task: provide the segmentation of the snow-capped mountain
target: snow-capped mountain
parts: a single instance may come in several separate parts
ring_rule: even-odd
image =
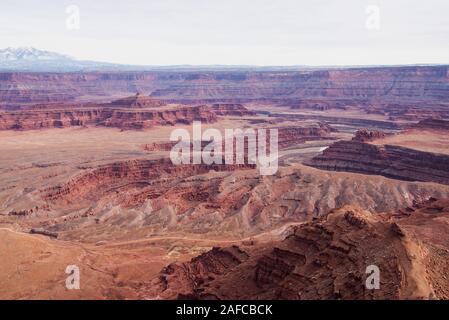
[[[240,70],[244,69],[249,70],[285,70],[289,68],[296,71],[299,67],[306,68],[305,66],[277,67],[241,66],[237,65],[233,66],[223,65],[205,65],[201,66],[187,65],[159,66],[150,66],[117,64],[102,62],[75,59],[69,56],[53,52],[38,49],[31,47],[23,47],[15,48],[9,47],[4,49],[0,49],[0,72],[65,72],[88,71],[147,71],[164,70],[168,71],[179,70],[188,70],[219,71]]]
[[[8,71],[51,72],[68,72],[79,71],[102,70],[123,70],[138,69],[134,66],[130,66],[108,63],[82,60],[78,60],[62,54],[38,49],[30,47],[13,48],[9,47],[5,49],[0,49],[0,71]]]
[[[74,60],[67,56],[52,52],[41,50],[36,49],[31,47],[27,47],[13,48],[9,47],[5,49],[0,49],[0,62],[11,61],[39,61],[46,60],[44,61],[55,60]]]

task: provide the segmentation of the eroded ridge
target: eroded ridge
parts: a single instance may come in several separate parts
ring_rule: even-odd
[[[162,270],[158,278],[149,283],[142,296],[149,297],[155,295],[166,298],[227,299],[385,299],[447,298],[449,293],[441,283],[447,281],[437,276],[437,271],[448,264],[448,250],[440,250],[434,238],[420,241],[423,237],[413,231],[416,221],[406,219],[396,223],[389,215],[376,215],[353,206],[347,206],[332,212],[326,217],[292,228],[289,235],[282,241],[257,245],[226,248],[216,248],[185,263],[173,264]],[[378,290],[370,290],[366,287],[367,267],[374,265],[380,269],[380,286]],[[447,219],[449,213],[441,211],[440,219]],[[425,205],[416,210],[422,212]],[[425,225],[432,225],[432,220]]]

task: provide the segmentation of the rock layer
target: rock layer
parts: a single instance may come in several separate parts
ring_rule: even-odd
[[[141,109],[130,110],[122,109],[112,109],[101,107],[97,107],[93,109],[85,108],[66,110],[40,110],[0,112],[0,130],[27,130],[49,128],[60,128],[74,126],[98,126],[115,127],[123,129],[137,129],[148,128],[157,125],[173,125],[177,123],[189,124],[196,120],[208,123],[216,121],[216,114],[207,106],[189,107],[183,107],[157,110]]]
[[[306,164],[320,169],[336,171],[344,171],[370,174],[381,175],[396,179],[411,181],[424,181],[435,182],[443,184],[449,184],[449,155],[426,152],[394,145],[388,145],[380,146],[354,140],[355,141],[338,141],[325,150],[322,154],[315,157]]]
[[[434,104],[441,104],[442,111],[447,110],[449,99],[448,66],[409,66],[407,67],[384,67],[318,70],[297,70],[261,71],[241,70],[219,71],[176,71],[63,73],[0,73],[0,99],[3,105],[16,106],[33,103],[43,103],[59,101],[72,101],[94,96],[104,98],[119,94],[128,95],[137,92],[151,93],[154,98],[176,103],[243,103],[251,101],[261,101],[297,105],[311,105],[323,109],[331,107],[344,107],[347,103],[361,105],[365,108],[373,107],[373,112],[385,112],[394,114],[394,109],[400,109],[400,114],[406,113],[412,101],[419,110],[436,110]]]
[[[427,119],[419,121],[417,124],[411,126],[411,128],[416,129],[434,130],[445,131],[449,131],[449,120],[446,120],[429,118]]]
[[[352,203],[376,213],[396,209],[433,197],[449,197],[449,187],[441,185],[394,181],[381,177],[373,177],[344,173],[330,173],[298,165],[280,169],[276,175],[262,177],[253,165],[173,165],[167,160],[137,160],[114,163],[84,170],[63,183],[33,192],[33,205],[39,205],[39,210],[28,211],[23,217],[19,217],[23,223],[31,223],[30,227],[45,227],[60,234],[62,239],[75,239],[82,230],[84,240],[100,240],[124,237],[145,237],[149,234],[159,233],[207,234],[213,237],[253,236],[282,226],[287,222],[302,222],[324,215],[333,209]],[[13,215],[7,219],[17,219]],[[12,205],[7,212],[14,210]]]
[[[332,212],[326,217],[293,228],[284,240],[260,245],[236,247],[222,249],[216,248],[191,260],[190,262],[173,264],[162,270],[159,277],[148,283],[142,294],[143,297],[183,298],[210,299],[384,299],[447,299],[449,294],[447,288],[449,281],[444,277],[437,275],[441,270],[448,267],[449,255],[447,250],[440,248],[441,244],[447,248],[449,242],[442,243],[434,237],[429,239],[423,232],[415,232],[414,227],[419,224],[431,227],[436,222],[432,219],[420,223],[412,218],[406,218],[395,221],[386,216],[374,215],[351,205]],[[368,277],[375,266],[380,273],[380,281],[378,290],[373,290],[367,287]],[[438,217],[448,220],[448,212],[442,210]]]

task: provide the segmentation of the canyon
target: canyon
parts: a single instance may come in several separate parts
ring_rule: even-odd
[[[440,240],[429,237],[421,228],[438,224],[434,219],[448,219],[448,202],[431,200],[410,208],[411,215],[374,215],[357,207],[349,206],[333,211],[326,217],[290,229],[283,240],[256,245],[237,245],[221,248],[217,247],[184,263],[173,263],[162,269],[158,276],[144,286],[142,297],[151,297],[155,295],[166,298],[191,299],[374,299],[448,299],[447,280],[439,278],[438,274],[448,267],[448,252],[439,248],[439,244],[447,245],[447,236]],[[379,290],[367,290],[363,281],[367,279],[366,268],[370,265],[376,265],[381,271],[381,285]],[[438,218],[435,218],[433,208],[438,208]],[[426,274],[420,274],[421,270],[426,270]]]
[[[161,101],[137,94],[138,95],[116,100],[109,103],[99,104],[90,104],[86,106],[80,105],[61,104],[55,105],[36,105],[31,110],[21,111],[0,111],[0,130],[31,130],[47,128],[60,128],[74,126],[98,126],[115,127],[123,129],[139,129],[151,127],[157,125],[174,125],[177,123],[191,123],[195,120],[207,123],[216,121],[216,115],[211,107],[207,106],[198,106],[190,107],[179,105],[175,105],[167,106]]]
[[[4,258],[0,263],[0,299],[449,299],[447,279],[443,275],[448,266],[449,184],[449,74],[447,66],[402,66],[396,67],[313,68],[204,70],[182,69],[144,71],[48,72],[0,72],[0,250]],[[182,129],[191,134],[194,121],[201,122],[202,130],[215,129],[222,133],[227,129],[276,129],[278,133],[278,170],[272,175],[260,175],[260,163],[226,164],[173,164],[170,153],[177,141],[169,141],[173,130]],[[66,265],[79,265],[83,279],[80,290],[69,290],[64,286]],[[366,287],[367,267],[375,265],[381,272],[380,290],[370,290]],[[201,140],[201,151],[212,141]],[[243,147],[247,161],[248,144]]]
[[[0,99],[2,108],[22,108],[30,104],[58,102],[91,101],[103,101],[140,92],[171,103],[234,103],[265,102],[290,106],[294,108],[317,108],[321,110],[331,108],[344,108],[348,106],[357,106],[372,113],[382,114],[395,118],[403,118],[415,120],[423,116],[448,116],[447,107],[449,100],[449,74],[447,66],[412,66],[408,67],[379,67],[323,70],[273,71],[208,71],[100,72],[50,73],[0,73]]]
[[[399,134],[387,136],[380,132],[358,131],[352,141],[340,141],[333,144],[321,154],[311,160],[307,163],[314,167],[327,170],[344,171],[381,175],[396,179],[414,181],[428,181],[449,185],[449,154],[444,142],[447,136],[449,121],[441,120],[424,120],[413,126],[413,130],[407,130]],[[426,137],[420,141],[415,138],[417,134]],[[433,131],[428,135],[422,134],[428,130]],[[422,129],[416,133],[416,128]],[[435,145],[440,142],[442,146]],[[429,135],[432,139],[428,139]]]

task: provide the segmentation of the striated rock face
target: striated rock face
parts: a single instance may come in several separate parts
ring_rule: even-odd
[[[320,155],[307,162],[308,165],[325,170],[342,171],[381,175],[396,179],[411,181],[422,181],[435,182],[443,184],[449,184],[449,155],[441,154],[436,154],[398,146],[390,145],[379,146],[355,140],[353,141],[340,141],[335,143],[328,148]]]
[[[344,99],[338,100],[339,99],[328,100],[325,98],[321,99],[308,99],[296,101],[291,102],[286,104],[290,105],[291,109],[307,109],[314,110],[323,111],[331,109],[340,109],[345,110],[349,106],[353,105],[356,101],[348,99]],[[362,101],[358,103],[363,103]]]
[[[449,131],[449,120],[446,120],[429,118],[428,119],[422,120],[416,124],[412,126],[410,128],[417,129],[434,130]]]
[[[214,104],[213,103],[212,108],[216,115],[223,116],[248,116],[255,115],[255,112],[251,111],[246,108],[241,104]]]
[[[75,201],[80,197],[91,197],[95,194],[107,193],[124,186],[131,188],[134,186],[147,186],[152,184],[152,180],[163,179],[167,179],[173,175],[178,179],[200,174],[207,173],[211,170],[218,171],[232,171],[238,169],[247,169],[254,168],[254,165],[218,165],[214,164],[210,165],[203,164],[193,165],[173,165],[170,159],[163,158],[155,160],[136,160],[113,163],[99,167],[74,177],[65,184],[50,188],[43,191],[45,200],[57,200],[62,198],[66,201]]]
[[[355,141],[362,142],[366,142],[373,141],[379,139],[385,138],[386,136],[387,135],[383,132],[379,131],[370,131],[363,129],[362,130],[358,130],[355,134],[354,138],[352,139]]]
[[[337,130],[324,123],[315,124],[304,126],[302,126],[267,127],[268,132],[266,134],[266,149],[269,153],[270,141],[270,129],[274,129],[278,130],[278,149],[284,149],[303,143],[307,141],[327,139],[331,140],[335,139],[329,135]],[[147,151],[169,151],[179,142],[175,141],[176,142],[157,142],[143,145],[142,148]],[[244,147],[244,156],[247,160],[248,150],[248,138],[245,136]],[[208,146],[212,141],[201,141],[201,150],[204,150],[204,147]],[[236,140],[235,137],[232,141],[233,147],[233,153],[235,156],[236,150]],[[193,151],[193,145],[191,143],[185,146],[190,148],[190,151]],[[225,141],[222,142],[221,150],[225,151]],[[258,138],[258,133],[255,129],[256,142]],[[258,150],[258,146],[256,145],[256,151]]]
[[[50,110],[28,111],[0,112],[0,130],[26,130],[46,128],[59,128],[73,126],[82,126],[86,124],[95,124],[100,122],[102,118],[106,117],[106,116],[101,109],[94,109],[92,110],[76,110],[68,111]]]
[[[339,117],[338,115],[332,116],[318,115],[310,114],[288,114],[288,120],[295,121],[306,121],[315,120],[320,122],[327,123],[338,126],[342,125],[345,126],[358,127],[366,129],[367,128],[372,128],[372,130],[376,130],[380,129],[385,130],[401,130],[402,126],[400,123],[391,121],[379,120],[368,119],[360,118]],[[285,120],[286,116],[281,113],[274,113],[269,116],[274,120],[271,121],[280,120]]]
[[[172,150],[172,149],[176,143],[177,142],[153,142],[155,143],[147,144],[146,144],[142,146],[143,150],[152,152],[153,151],[168,151]]]
[[[180,96],[184,97],[218,99],[232,99],[236,102],[243,102],[251,100],[289,102],[308,99],[326,98],[326,101],[340,100],[346,98],[356,99],[364,101],[380,98],[388,101],[426,99],[437,101],[448,101],[448,78],[447,66],[441,67],[410,67],[388,68],[358,68],[343,70],[326,70],[278,72],[237,72],[225,74],[210,73],[208,78],[192,77],[187,81],[154,91],[152,96],[168,99],[179,99]]]
[[[196,107],[181,107],[176,109],[158,110],[151,111],[149,110],[136,111],[114,110],[111,116],[106,118],[100,125],[111,127],[115,127],[127,129],[135,129],[148,128],[157,125],[174,125],[178,123],[189,124],[196,120],[206,123],[216,122],[216,116],[209,107],[203,106],[198,106]]]
[[[254,165],[173,165],[169,159],[155,160],[138,160],[117,162],[83,170],[64,182],[32,192],[34,204],[46,209],[30,212],[20,218],[24,222],[30,222],[29,227],[45,227],[60,234],[62,239],[77,239],[81,230],[85,241],[100,241],[109,239],[146,237],[150,234],[181,234],[201,235],[231,239],[254,236],[266,232],[269,238],[271,230],[284,227],[285,223],[309,221],[316,217],[325,215],[332,210],[348,204],[354,204],[374,212],[383,212],[408,206],[431,197],[449,197],[449,186],[388,180],[383,177],[321,171],[300,165],[293,165],[287,168],[280,167],[277,175],[261,177]],[[9,207],[7,211],[12,211],[14,207]]]
[[[142,95],[138,93],[134,96],[132,96],[121,99],[115,100],[108,104],[104,104],[104,106],[127,108],[149,108],[160,107],[164,105],[164,104],[161,100],[155,99],[151,97]]]
[[[311,140],[332,139],[329,135],[337,130],[330,126],[324,123],[319,123],[316,125],[299,127],[301,126],[295,126],[281,127],[277,128],[278,130],[278,148],[283,149]]]
[[[228,248],[221,248],[215,247],[212,250],[192,259],[189,263],[173,263],[164,268],[161,272],[159,278],[155,283],[155,287],[151,290],[159,290],[163,292],[165,296],[173,296],[182,299],[195,299],[197,295],[204,291],[202,287],[207,281],[213,279],[218,276],[224,275],[237,266],[248,259],[248,254],[237,246],[233,246]],[[207,297],[214,300],[214,294]]]
[[[0,112],[0,130],[26,130],[48,128],[58,128],[74,126],[100,126],[115,127],[123,129],[138,129],[151,127],[155,125],[173,125],[177,123],[191,124],[195,119],[207,123],[216,122],[216,116],[209,107],[203,106],[196,107],[181,107],[174,109],[150,110],[136,110],[114,109],[102,108],[98,107],[93,109],[83,108],[72,110],[38,110],[20,111]]]
[[[162,270],[159,277],[148,283],[142,295],[149,298],[156,296],[164,298],[229,299],[413,299],[448,298],[449,292],[447,288],[449,281],[446,277],[441,277],[438,273],[449,266],[449,252],[436,245],[448,248],[449,242],[439,240],[415,229],[418,225],[426,229],[437,223],[431,218],[426,221],[417,220],[412,217],[396,220],[380,215],[375,215],[354,206],[347,206],[332,212],[326,217],[292,228],[285,240],[241,248],[236,247],[221,249],[216,248],[186,263],[176,263]],[[380,281],[379,290],[370,290],[365,286],[371,271],[367,271],[370,265],[379,267]],[[448,212],[440,211],[440,219],[448,219]],[[426,210],[419,208],[420,213]],[[421,276],[424,271],[427,277]]]
[[[222,71],[182,71],[123,72],[61,73],[0,73],[0,100],[2,104],[11,106],[24,104],[70,101],[96,96],[106,98],[120,94],[133,94],[137,92],[152,92],[151,96],[168,102],[195,103],[242,103],[254,101],[276,102],[322,109],[333,107],[342,108],[349,102],[358,104],[368,108],[373,105],[373,112],[391,112],[397,102],[403,115],[410,107],[410,102],[419,109],[428,109],[429,103],[440,104],[443,111],[448,107],[443,104],[449,102],[448,66],[411,66],[409,67],[387,67],[320,70],[308,70],[252,71],[244,70]]]

